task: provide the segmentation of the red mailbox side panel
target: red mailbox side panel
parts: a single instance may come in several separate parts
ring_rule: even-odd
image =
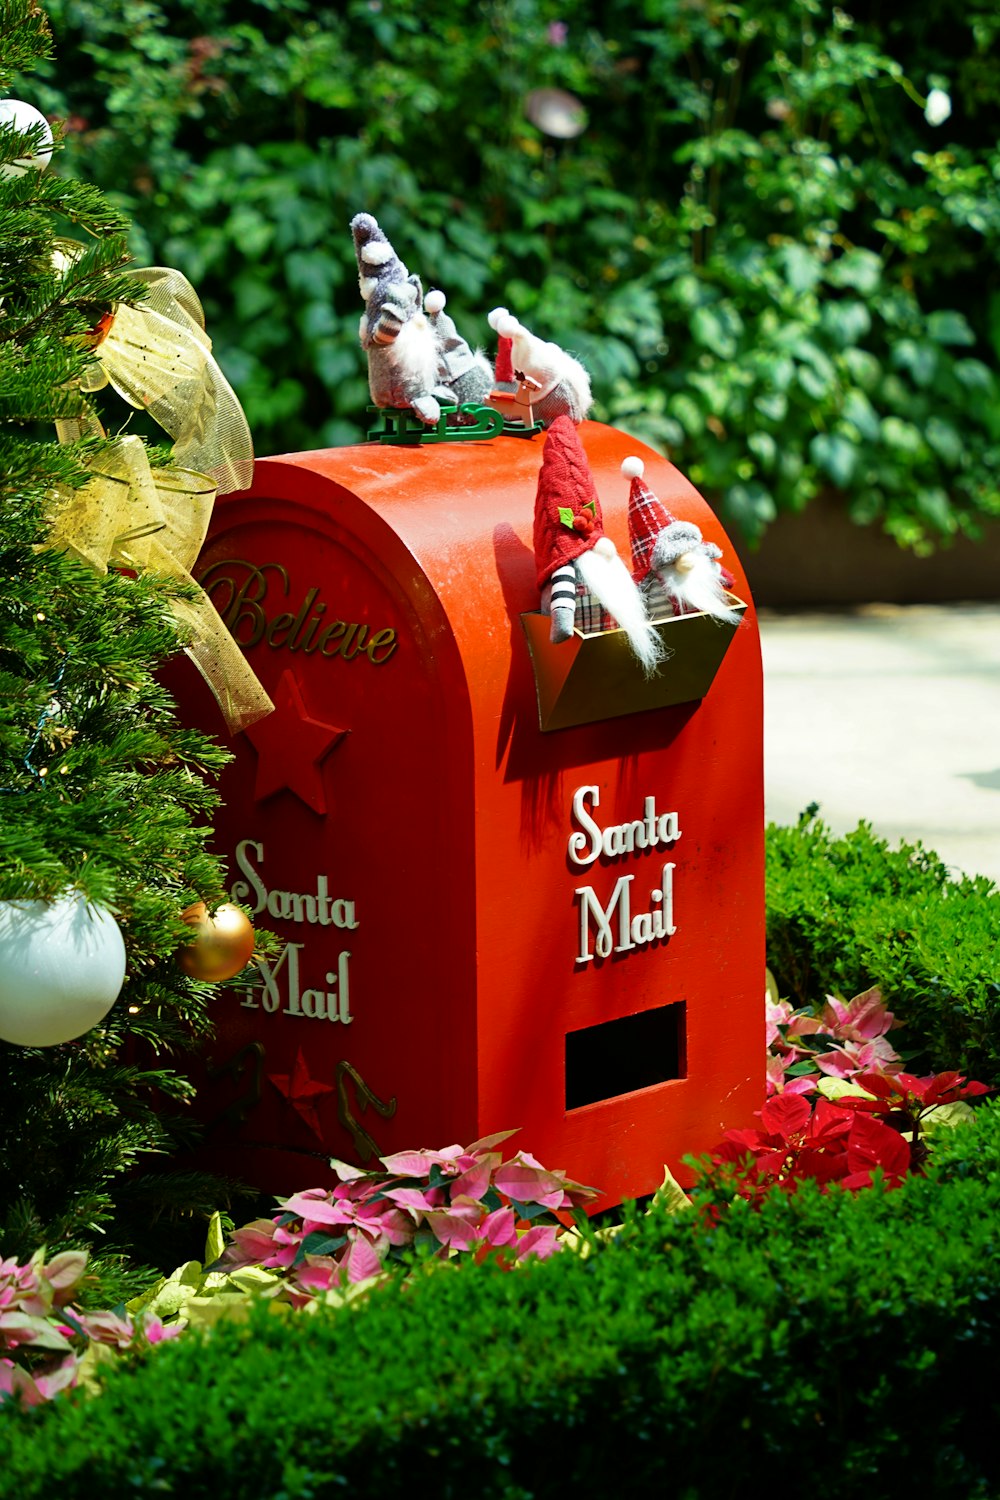
[[[222,776],[216,844],[232,870],[234,896],[254,910],[255,925],[277,939],[254,987],[221,994],[203,1094],[210,1162],[275,1193],[323,1181],[330,1156],[361,1162],[421,1140],[475,1134],[475,1014],[467,999],[475,985],[471,730],[464,674],[444,615],[392,533],[348,492],[288,466],[263,462],[253,491],[220,508],[197,573],[276,704],[275,713],[233,739],[234,761]],[[190,679],[184,686],[202,723],[218,725],[210,699]]]

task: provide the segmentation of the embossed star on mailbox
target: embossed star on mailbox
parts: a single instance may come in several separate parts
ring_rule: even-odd
[[[318,1100],[323,1096],[334,1092],[334,1087],[311,1077],[301,1045],[297,1050],[290,1072],[286,1074],[268,1074],[268,1078],[322,1144],[324,1138],[317,1111]]]
[[[275,711],[244,730],[258,754],[254,796],[257,803],[281,790],[289,790],[320,816],[328,811],[322,775],[322,764],[326,757],[344,738],[349,731],[315,718],[307,711],[300,686],[292,669],[286,669],[273,696]]]

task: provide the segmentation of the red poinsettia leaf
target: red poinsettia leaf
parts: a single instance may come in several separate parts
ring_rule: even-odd
[[[821,1096],[817,1102],[808,1133],[808,1138],[811,1144],[818,1145],[832,1142],[842,1136],[846,1136],[851,1127],[850,1119],[839,1109],[833,1101]]]
[[[851,1173],[881,1167],[887,1177],[900,1177],[908,1172],[910,1164],[910,1147],[900,1134],[878,1120],[860,1113],[854,1118],[847,1144],[847,1158]]]
[[[761,1110],[761,1120],[766,1130],[788,1141],[801,1134],[808,1124],[811,1116],[811,1106],[803,1096],[797,1094],[781,1093],[766,1100]]]
[[[867,1092],[879,1099],[898,1099],[899,1095],[907,1091],[905,1087],[900,1087],[902,1080],[911,1076],[902,1073],[892,1076],[880,1073],[870,1072],[856,1074],[853,1081]]]
[[[896,1110],[898,1106],[898,1097],[890,1100],[864,1098],[857,1096],[846,1095],[838,1097],[835,1101],[831,1101],[837,1109],[844,1111],[857,1112],[882,1115]]]
[[[830,1149],[824,1150],[805,1148],[797,1157],[794,1172],[795,1176],[803,1178],[807,1177],[823,1183],[841,1179],[848,1174],[849,1164],[846,1149]]]

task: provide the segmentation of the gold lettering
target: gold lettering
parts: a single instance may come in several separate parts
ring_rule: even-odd
[[[319,639],[319,648],[322,656],[334,656],[340,651],[340,639],[347,627],[346,622],[338,620],[334,622],[325,629]],[[336,642],[331,651],[327,649],[328,643],[332,640]]]
[[[325,657],[341,656],[345,662],[364,657],[374,665],[382,665],[392,657],[399,643],[396,629],[387,627],[376,630],[366,622],[349,622],[339,619],[326,623],[327,603],[321,600],[319,587],[309,587],[294,615],[289,609],[272,617],[266,611],[270,569],[278,574],[281,593],[286,600],[290,592],[289,574],[283,565],[271,562],[255,565],[247,560],[231,558],[211,564],[198,578],[237,643],[246,651],[262,642],[274,650],[302,651],[306,656],[318,652]]]
[[[288,648],[292,650],[299,649],[299,645],[306,654],[311,654],[317,649],[318,641],[314,642],[315,633],[322,622],[322,617],[326,610],[326,603],[319,603],[316,607],[316,614],[309,620],[301,642],[295,642]]]
[[[370,638],[366,648],[366,652],[370,661],[375,665],[384,664],[394,652],[398,643],[395,630],[391,628],[384,628]],[[378,654],[381,650],[382,654]]]
[[[368,627],[364,625],[351,624],[346,635],[342,645],[341,655],[345,661],[353,660],[364,647]],[[356,644],[354,643],[356,634]]]
[[[288,594],[289,580],[287,570],[278,563],[266,563],[258,567],[244,560],[232,559],[212,565],[198,580],[222,616],[225,625],[241,647],[248,650],[262,639],[268,623],[262,606],[267,594],[268,581],[265,575],[268,568],[277,571],[281,578],[284,594]],[[244,582],[238,588],[230,570],[246,568],[247,572]],[[243,637],[238,633],[244,622],[249,626],[249,635]],[[222,588],[225,607],[213,597]]]
[[[277,649],[286,644],[286,639],[277,637],[284,635],[295,622],[295,617],[289,613],[284,613],[277,616],[268,624],[265,635],[266,643],[273,648]]]

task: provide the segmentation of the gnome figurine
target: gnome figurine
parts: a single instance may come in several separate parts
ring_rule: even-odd
[[[657,619],[668,607],[674,615],[702,612],[728,624],[739,624],[740,613],[731,606],[727,591],[734,582],[731,573],[720,564],[721,550],[716,544],[704,541],[699,527],[693,523],[674,519],[643,481],[644,463],[639,457],[626,457],[621,466],[622,474],[631,481],[628,514],[634,580],[642,590],[650,616]]]
[[[444,310],[447,301],[443,291],[430,290],[424,300],[424,310],[429,319],[437,353],[436,394],[442,399],[449,399],[459,404],[466,403],[483,404],[492,389],[493,376],[488,359],[479,351],[474,352],[458,332],[453,320]]]
[[[490,312],[488,321],[498,336],[498,367],[504,342],[509,341],[513,383],[517,382],[528,397],[533,418],[548,426],[557,416],[566,415],[575,423],[582,421],[589,411],[592,401],[589,377],[581,364],[558,346],[535,337],[503,307]]]
[[[550,640],[557,644],[572,637],[580,592],[590,593],[623,631],[647,676],[664,656],[663,645],[647,617],[642,597],[610,538],[605,535],[600,504],[590,468],[574,423],[567,414],[555,417],[545,438],[535,506],[534,547],[538,583],[542,593],[542,610],[551,617]]]
[[[432,328],[421,307],[422,291],[419,276],[409,274],[375,219],[370,214],[357,214],[351,222],[359,274],[359,286],[365,305],[359,328],[360,342],[368,357],[369,387],[373,403],[379,407],[410,407],[418,418],[429,425],[437,423],[441,415],[439,401],[434,393],[438,383],[438,349]]]

